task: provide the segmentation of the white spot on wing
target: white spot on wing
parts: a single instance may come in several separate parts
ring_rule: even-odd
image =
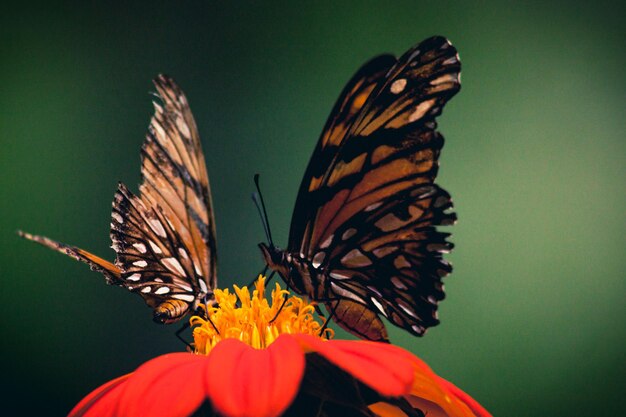
[[[146,246],[142,243],[134,243],[133,246],[136,249],[142,254],[147,252],[147,250]]]
[[[450,82],[454,82],[453,83],[458,81],[455,75],[451,74],[445,74],[433,80],[429,83],[434,86]]]
[[[390,88],[390,91],[394,94],[398,94],[402,92],[405,88],[407,84],[407,80],[405,79],[397,79],[397,80],[393,82]]]
[[[391,280],[392,284],[398,289],[402,290],[406,290],[407,288],[407,286],[397,277],[395,276],[391,278]]]
[[[352,291],[349,291],[341,287],[335,283],[331,282],[330,286],[332,291],[336,294],[340,296],[357,302],[363,304],[367,304],[364,299],[363,299]]]
[[[425,330],[424,327],[420,326],[416,324],[414,325],[411,326],[411,327],[416,333],[420,333],[420,334],[424,333]]]
[[[112,216],[117,222],[121,224],[123,223],[123,219],[121,215],[120,214],[116,212],[112,212]]]
[[[372,302],[382,314],[386,317],[387,316],[381,303],[373,297],[369,297]]]
[[[190,294],[175,294],[171,296],[173,297],[171,298],[182,300],[188,302],[192,302],[195,300],[195,296]]]
[[[459,61],[459,57],[458,53],[453,57],[451,57],[443,61],[442,64],[445,65],[457,63]]]
[[[165,230],[161,222],[157,219],[148,219],[148,223],[151,229],[159,236],[164,238],[167,237]]]
[[[322,242],[319,246],[319,248],[324,249],[328,247],[332,242],[334,235],[332,234]]]
[[[195,271],[198,276],[202,276],[202,272],[199,267],[195,262],[193,262],[194,268]]]
[[[142,288],[141,288],[140,292],[143,293],[149,293],[151,292],[151,288],[150,286],[146,286]]]
[[[200,279],[199,281],[198,279],[198,283],[200,287],[200,290],[204,293],[208,293],[208,289],[207,285],[204,280]]]
[[[403,302],[398,301],[398,304],[403,311],[404,311],[410,316],[416,319],[418,319],[418,317],[414,311],[403,303]]]
[[[377,202],[372,204],[371,204],[364,209],[365,212],[369,212],[374,210],[381,206],[384,203],[382,202]]]
[[[342,238],[344,241],[350,238],[356,234],[357,230],[354,228],[349,228],[343,233]]]
[[[408,118],[408,122],[413,122],[422,118],[427,111],[432,107],[436,100],[435,98],[421,102],[419,105],[417,105],[414,111],[410,114]]]
[[[161,295],[166,294],[170,292],[170,288],[168,287],[159,287],[154,293],[154,294]]]
[[[168,258],[164,258],[160,261],[164,266],[172,272],[181,276],[185,276],[186,274],[184,270],[179,262],[176,258],[170,257]]]
[[[152,250],[155,254],[161,254],[162,252],[162,251],[159,246],[155,243],[153,241],[149,240],[148,242]]]
[[[336,272],[332,271],[334,272],[330,272],[329,276],[334,279],[339,280],[343,280],[352,278],[352,276]]]
[[[126,280],[131,281],[139,281],[141,278],[141,274],[139,273],[134,273],[126,278]]]
[[[144,260],[141,260],[133,262],[133,265],[142,268],[147,266],[147,262]]]
[[[314,268],[319,268],[319,267],[325,258],[326,255],[325,252],[321,251],[317,253],[316,254],[312,260],[312,264]]]
[[[176,118],[176,123],[178,130],[186,137],[184,138],[189,138],[191,137],[191,133],[189,129],[189,128],[184,120],[184,119],[180,116]]]
[[[185,249],[181,247],[178,248],[179,255],[180,253],[181,258],[186,259],[188,259],[189,258],[187,253]]]
[[[167,135],[166,134],[163,128],[160,123],[154,123],[153,126],[157,132],[157,138],[163,138]]]

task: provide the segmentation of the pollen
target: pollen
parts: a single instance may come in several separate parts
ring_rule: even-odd
[[[315,304],[310,303],[299,297],[290,295],[289,291],[281,288],[280,284],[276,283],[269,301],[266,298],[265,277],[259,276],[254,285],[254,289],[251,294],[248,287],[241,288],[235,285],[233,293],[227,289],[215,289],[215,297],[216,305],[208,307],[207,317],[191,316],[190,323],[193,329],[194,349],[196,354],[207,355],[218,342],[227,338],[235,338],[257,349],[267,348],[280,334],[305,334],[317,336],[323,339],[332,338],[334,334],[331,329],[323,329],[323,325],[319,322],[315,310]]]

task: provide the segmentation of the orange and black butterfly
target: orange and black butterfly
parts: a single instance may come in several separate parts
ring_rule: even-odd
[[[153,310],[154,321],[162,323],[173,323],[197,308],[199,303],[212,302],[216,279],[216,237],[209,182],[197,128],[185,95],[172,79],[160,74],[154,81],[161,103],[154,103],[155,110],[141,151],[142,165],[142,182],[139,195],[132,194],[125,185],[120,183],[113,202],[111,233],[112,247],[117,254],[115,262],[111,263],[84,250],[57,242],[45,237],[19,232],[22,236],[89,264],[91,269],[102,273],[109,284],[120,286],[140,295]]]
[[[434,37],[421,42],[398,59],[389,55],[380,56],[366,63],[348,83],[332,111],[312,156],[300,187],[292,219],[287,250],[278,249],[272,242],[260,246],[268,266],[279,274],[293,290],[325,304],[332,318],[343,328],[362,338],[383,341],[389,338],[379,315],[414,334],[421,335],[430,327],[438,324],[437,305],[444,297],[442,278],[451,272],[451,265],[441,257],[454,246],[445,239],[450,235],[437,230],[436,226],[453,224],[456,219],[449,194],[435,183],[439,154],[444,142],[442,135],[436,131],[436,119],[445,103],[460,90],[460,61],[456,50],[446,38]]]

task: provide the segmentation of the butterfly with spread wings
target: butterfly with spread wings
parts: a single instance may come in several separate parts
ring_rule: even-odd
[[[120,183],[112,204],[111,238],[117,259],[112,263],[81,249],[54,241],[45,237],[19,232],[22,236],[88,264],[94,270],[102,273],[109,284],[120,286],[140,295],[153,310],[154,321],[161,323],[173,323],[196,310],[199,303],[213,303],[213,290],[216,285],[216,237],[209,182],[197,127],[185,95],[170,77],[159,75],[154,81],[161,103],[154,103],[155,110],[141,151],[142,165],[142,182],[139,195],[132,194],[125,185]]]
[[[304,175],[294,209],[287,250],[281,250],[271,243],[259,245],[269,268],[278,273],[293,291],[325,304],[332,318],[343,328],[362,338],[387,342],[388,335],[380,316],[416,335],[421,335],[430,327],[438,324],[437,305],[444,297],[442,278],[451,272],[451,265],[441,257],[454,246],[445,240],[450,234],[436,230],[436,226],[453,224],[456,219],[449,194],[435,183],[439,154],[444,142],[442,135],[436,131],[436,119],[444,104],[460,90],[460,63],[456,49],[444,37],[433,37],[422,42],[397,59],[390,55],[379,56],[365,64],[348,83],[331,113]]]

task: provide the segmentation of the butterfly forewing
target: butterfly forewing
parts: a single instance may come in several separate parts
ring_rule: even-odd
[[[214,288],[216,284],[216,238],[209,181],[196,125],[184,94],[170,79],[161,76],[154,81],[164,105],[155,104],[155,114],[151,122],[148,135],[142,149],[142,172],[143,182],[140,188],[141,196],[160,208],[175,230],[187,245],[191,255],[209,287]]]
[[[406,53],[377,82],[331,159],[323,160],[315,159],[316,150],[310,164],[324,166],[321,179],[305,175],[298,200],[303,199],[307,204],[297,202],[293,219],[306,219],[306,231],[304,235],[290,234],[290,249],[311,256],[316,247],[331,235],[336,227],[365,207],[378,201],[383,197],[410,187],[417,183],[432,183],[437,173],[439,151],[443,145],[443,138],[435,131],[436,125],[434,118],[439,115],[445,102],[459,90],[460,64],[456,50],[445,38],[435,37],[421,43]],[[307,192],[303,192],[304,184],[310,184]],[[322,147],[321,140],[317,148]]]
[[[289,241],[294,243],[307,241],[302,237],[305,233],[304,228],[309,226],[308,221],[319,203],[316,199],[318,194],[314,193],[320,186],[327,169],[336,155],[338,150],[347,136],[348,130],[354,122],[360,111],[377,84],[395,63],[396,59],[390,55],[382,55],[366,63],[352,78],[345,87],[330,114],[310,161],[301,184],[291,224]],[[297,251],[301,248],[289,248]]]
[[[154,82],[162,104],[155,103],[155,110],[142,151],[142,182],[139,196],[134,196],[125,186],[120,185],[113,204],[113,218],[111,236],[117,255],[116,262],[124,272],[123,276],[129,288],[138,293],[151,305],[170,299],[180,300],[192,304],[199,302],[215,285],[216,273],[215,230],[208,178],[196,126],[185,96],[172,80],[160,75]]]
[[[415,334],[422,335],[425,329],[438,323],[436,315],[437,304],[444,296],[441,278],[450,272],[451,267],[441,256],[453,246],[444,239],[449,235],[436,230],[436,226],[450,224],[455,220],[449,195],[434,183],[438,168],[438,159],[444,140],[436,130],[435,117],[439,115],[443,106],[460,88],[460,63],[456,50],[444,37],[432,37],[414,47],[397,60],[385,55],[365,65],[350,82],[342,94],[321,136],[303,179],[295,206],[287,252],[310,261],[314,271],[307,274],[323,276],[311,278],[311,282],[324,282],[327,287],[327,306],[339,324],[360,337],[385,341],[387,335],[379,315]],[[346,103],[358,103],[350,108]]]

